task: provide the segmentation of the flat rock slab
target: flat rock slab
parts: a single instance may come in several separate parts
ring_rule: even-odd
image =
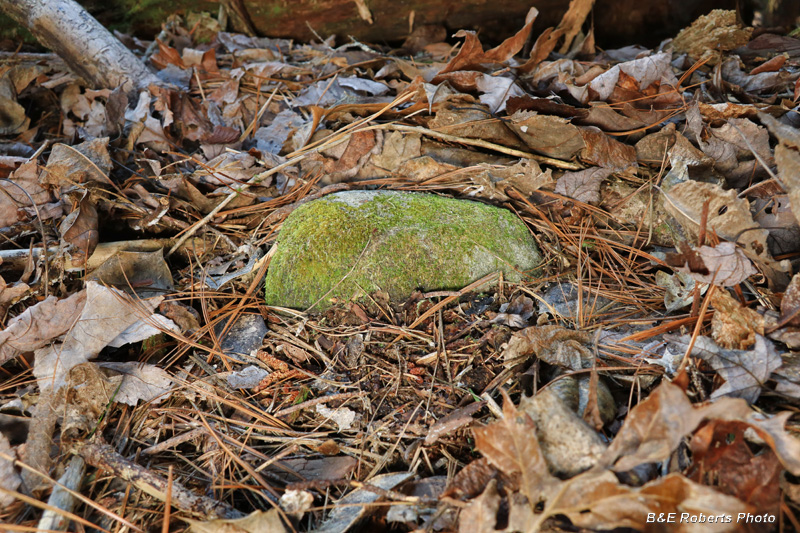
[[[406,298],[415,290],[448,290],[459,289],[490,273],[502,271],[506,280],[516,282],[534,274],[541,262],[541,255],[527,227],[510,211],[477,202],[445,198],[430,194],[389,191],[350,191],[332,194],[299,207],[283,223],[265,281],[266,304],[321,312],[335,302],[358,298],[379,290],[385,291],[394,301]]]

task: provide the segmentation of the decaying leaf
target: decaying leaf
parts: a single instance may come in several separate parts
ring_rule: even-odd
[[[518,410],[506,395],[503,407],[503,418],[487,426],[474,428],[475,442],[477,448],[491,464],[495,466],[515,483],[521,493],[526,496],[530,505],[536,505],[557,483],[557,479],[550,474],[547,463],[535,436],[535,425],[527,413]]]
[[[338,501],[336,507],[322,524],[316,529],[316,533],[343,533],[347,531],[367,512],[369,504],[376,501],[381,496],[374,491],[370,491],[366,488],[359,488],[349,493]],[[412,477],[413,473],[394,473],[381,475],[368,480],[368,484],[383,490],[390,490]]]
[[[157,307],[161,297],[140,301],[135,305],[127,301],[124,294],[114,289],[107,288],[90,281],[86,285],[85,303],[78,319],[72,324],[63,341],[52,345],[37,349],[34,371],[42,390],[51,389],[57,390],[66,383],[66,375],[71,368],[96,357],[104,347],[127,328],[140,320],[142,316],[147,317]]]
[[[500,503],[500,497],[497,491],[495,479],[489,481],[482,494],[470,500],[466,507],[462,510],[459,519],[459,533],[469,533],[473,532],[486,533],[490,533],[494,532]]]
[[[15,453],[4,433],[0,433],[0,488],[10,491],[16,491],[21,483],[21,479],[13,463],[15,457]],[[0,492],[0,505],[5,508],[11,505],[15,500],[14,496],[4,491]]]
[[[495,48],[485,51],[475,33],[461,30],[454,35],[458,37],[463,37],[465,40],[458,54],[439,72],[439,76],[435,77],[432,83],[438,83],[442,75],[451,72],[465,70],[482,70],[483,66],[507,61],[522,49],[527,39],[534,21],[538,14],[537,8],[531,8],[527,14],[523,28]]]
[[[755,334],[755,344],[751,350],[724,349],[714,343],[713,339],[703,336],[697,337],[692,348],[691,355],[702,359],[709,363],[720,376],[725,379],[725,383],[711,394],[711,398],[734,397],[742,398],[751,403],[756,401],[770,375],[782,365],[782,359],[771,341],[760,335]],[[687,351],[690,341],[690,336],[683,336],[679,338],[672,338],[673,342],[682,350]]]
[[[762,512],[778,514],[780,501],[779,479],[782,468],[774,452],[768,448],[754,453],[752,447],[755,443],[748,443],[747,434],[748,426],[742,422],[713,420],[703,425],[695,433],[690,442],[692,453],[692,464],[687,477],[698,483],[715,487],[719,491],[737,498],[743,502],[754,506]]]
[[[533,326],[515,333],[512,337],[503,355],[505,362],[517,361],[521,358],[529,355],[533,355],[548,363],[573,370],[579,370],[590,367],[593,355],[589,346],[591,342],[591,335],[585,332],[566,329],[560,326],[551,325],[549,326]]]
[[[679,386],[664,382],[630,412],[622,428],[609,447],[600,464],[613,466],[613,470],[620,472],[627,471],[641,464],[663,461],[675,450],[685,436],[691,434],[704,419],[739,420],[751,426],[776,454],[784,467],[791,472],[800,472],[800,440],[786,432],[783,426],[790,413],[783,413],[766,419],[750,408],[745,400],[734,398],[721,398],[712,403],[698,407],[693,406]]]
[[[283,522],[277,509],[271,509],[268,511],[256,511],[243,518],[231,519],[219,519],[203,522],[186,518],[185,520],[190,524],[190,531],[197,533],[227,533],[231,532],[242,533],[255,533],[267,531],[278,533],[282,533],[290,531]]]

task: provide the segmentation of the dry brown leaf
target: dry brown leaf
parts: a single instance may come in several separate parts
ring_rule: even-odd
[[[612,169],[600,167],[595,167],[584,170],[573,172],[565,172],[558,180],[555,187],[555,192],[587,204],[597,204],[600,200],[600,188],[602,181],[613,173]]]
[[[591,10],[594,4],[594,0],[571,0],[567,11],[558,25],[557,30],[563,30],[564,34],[564,41],[559,51],[560,54],[566,54],[571,48],[573,39],[580,31],[583,24]]]
[[[508,396],[504,394],[503,418],[487,426],[474,428],[475,446],[487,460],[512,480],[522,494],[526,496],[531,506],[536,505],[559,482],[550,473],[545,459],[535,436],[535,426],[530,417],[523,411],[518,411]]]
[[[509,126],[531,150],[541,154],[559,159],[568,160],[574,157],[584,149],[586,144],[579,128],[571,123],[566,119],[550,115],[541,115],[527,111],[518,111],[510,117]]]
[[[637,105],[646,109],[653,107],[661,109],[677,106],[682,102],[680,96],[677,92],[678,81],[671,68],[671,53],[659,53],[618,64],[587,82],[583,80],[576,79],[566,82],[563,86],[575,98],[582,103],[587,104],[592,101],[600,101],[612,103],[620,103],[637,102]]]
[[[285,533],[289,531],[284,524],[277,509],[271,509],[268,511],[255,511],[246,517],[235,519],[218,519],[205,522],[201,522],[196,520],[184,518],[190,525],[190,531],[194,533],[259,533],[263,532],[278,533]]]
[[[81,291],[59,301],[55,296],[49,296],[44,300],[28,308],[21,314],[9,320],[6,328],[0,332],[0,365],[22,353],[31,352],[44,346],[70,329],[79,317],[86,302],[86,291]]]
[[[767,418],[751,409],[745,400],[734,398],[722,398],[712,403],[697,407],[692,406],[685,393],[679,387],[668,382],[663,382],[647,398],[632,409],[619,432],[609,447],[601,464],[614,465],[612,469],[619,472],[627,471],[641,464],[659,462],[668,458],[685,436],[691,434],[704,419],[737,420],[750,425],[775,453],[785,468],[796,475],[800,472],[800,441],[785,430],[784,426],[791,413],[786,412]]]
[[[41,183],[63,187],[68,187],[75,184],[94,182],[107,185],[112,184],[108,176],[112,168],[112,163],[108,148],[109,137],[102,137],[71,146],[60,143],[54,145],[49,157]]]
[[[633,167],[637,167],[636,151],[634,147],[620,142],[607,135],[595,127],[581,127],[580,131],[586,146],[580,153],[581,160],[617,171],[623,171]]]
[[[66,383],[66,376],[70,369],[97,356],[105,346],[131,325],[150,315],[160,302],[162,297],[139,301],[136,305],[127,302],[124,294],[114,289],[104,287],[90,280],[86,285],[85,304],[77,321],[73,322],[63,341],[37,350],[33,373],[39,381],[39,385],[42,390],[52,389],[57,390]]]
[[[712,399],[727,397],[742,398],[753,404],[758,398],[771,374],[782,365],[782,359],[771,341],[760,335],[755,334],[755,344],[751,350],[742,350],[724,349],[716,345],[710,338],[703,336],[697,336],[692,348],[691,355],[700,358],[709,363],[726,382],[711,394]],[[691,336],[685,335],[680,337],[666,337],[676,345],[678,350],[686,351],[691,341]]]
[[[39,183],[41,169],[34,159],[21,165],[9,175],[8,180],[0,181],[0,227],[7,227],[26,219],[26,210],[22,209],[33,205],[31,201],[38,207],[38,217],[46,218],[42,204],[53,202],[55,198],[49,190]],[[37,216],[37,212],[34,209],[30,216]]]
[[[502,63],[506,62],[522,49],[527,39],[534,21],[539,12],[536,8],[531,8],[527,14],[523,28],[513,36],[507,39],[495,48],[484,52],[483,48],[475,32],[461,30],[456,33],[454,37],[463,37],[465,40],[458,54],[440,71],[439,75],[460,70],[482,70],[484,65]],[[433,83],[439,83],[438,76],[433,79]]]
[[[573,370],[580,370],[591,367],[594,356],[590,348],[591,342],[590,334],[582,331],[570,330],[558,325],[548,325],[546,326],[533,326],[515,333],[509,341],[503,354],[504,360],[507,364],[513,361],[516,365],[521,357],[533,355],[550,364],[559,366]]]
[[[164,43],[157,39],[158,51],[150,58],[153,63],[159,70],[164,68],[171,64],[181,68],[186,68],[180,53],[174,48]]]
[[[768,448],[755,454],[747,440],[748,425],[737,421],[723,421],[715,420],[703,425],[693,436],[690,442],[692,454],[692,464],[686,476],[698,483],[715,487],[720,492],[733,496],[746,503],[755,506],[760,512],[779,513],[780,496],[779,480],[782,467],[775,454]]]
[[[68,247],[72,257],[71,262],[71,267],[80,267],[84,266],[98,244],[99,239],[98,214],[88,191],[84,191],[83,197],[72,212],[63,220],[59,227],[62,246]]]
[[[459,533],[492,533],[496,531],[497,515],[500,503],[500,497],[497,490],[497,481],[493,479],[488,482],[485,489],[480,496],[473,498],[461,512],[459,516]]]
[[[479,139],[513,148],[524,149],[525,145],[502,121],[486,120],[490,113],[489,108],[475,104],[459,106],[454,100],[440,106],[434,117],[427,125],[430,129],[447,133],[451,135],[473,139]],[[510,97],[507,102],[514,101]],[[507,110],[509,114],[513,113]]]
[[[575,526],[597,530],[609,530],[621,527],[642,531],[660,530],[660,526],[668,526],[668,531],[685,532],[714,531],[756,531],[741,523],[736,525],[735,520],[739,513],[756,513],[761,510],[746,504],[733,497],[722,494],[709,487],[695,483],[678,474],[672,474],[655,480],[637,489],[620,484],[611,472],[596,473],[590,472],[567,482],[561,497],[546,508],[549,515],[565,514]],[[726,520],[729,515],[735,527],[730,527]]]

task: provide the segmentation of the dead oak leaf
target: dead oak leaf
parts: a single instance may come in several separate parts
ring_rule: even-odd
[[[439,74],[462,70],[482,70],[484,65],[502,63],[508,60],[521,50],[527,39],[534,21],[538,14],[537,8],[531,8],[526,17],[525,24],[519,32],[496,47],[487,51],[484,50],[475,32],[463,30],[458,31],[454,36],[466,38],[464,43],[456,56],[441,70]],[[439,83],[438,76],[431,82]]]
[[[779,480],[782,467],[774,452],[768,448],[755,454],[747,440],[746,433],[750,426],[738,421],[727,421],[715,420],[703,425],[693,436],[690,442],[692,454],[692,464],[687,475],[693,481],[714,487],[721,492],[728,494],[756,507],[763,512],[777,513],[780,502]]]
[[[497,480],[491,479],[480,496],[473,498],[461,512],[459,519],[459,533],[494,533],[497,520],[497,515],[500,504],[500,496],[497,490]]]
[[[662,513],[678,513],[687,512],[696,517],[701,514],[710,517],[756,512],[756,508],[728,495],[723,494],[711,488],[692,481],[676,473],[654,480],[639,488],[622,485],[611,472],[596,473],[592,471],[566,482],[567,487],[561,492],[560,499],[544,510],[551,516],[561,514],[566,515],[575,526],[595,530],[608,530],[625,527],[641,531],[651,531],[653,524],[648,521],[649,516],[658,516]],[[687,521],[671,525],[670,531],[686,532],[697,531],[697,524]],[[724,529],[728,531],[749,531],[746,529]],[[702,527],[710,528],[706,522]]]
[[[476,447],[492,465],[496,467],[513,481],[532,506],[541,500],[559,481],[551,475],[535,434],[535,426],[529,415],[517,409],[508,396],[504,394],[503,418],[487,426],[473,429]]]
[[[751,409],[747,402],[739,398],[722,398],[710,404],[694,407],[680,387],[665,381],[644,400],[631,410],[622,428],[609,447],[600,465],[613,465],[612,470],[620,472],[627,471],[641,464],[659,462],[668,458],[685,436],[693,433],[704,419],[738,420],[747,424],[759,435],[776,454],[784,468],[796,475],[800,472],[800,440],[789,434],[783,427],[792,413],[784,412],[767,418]]]

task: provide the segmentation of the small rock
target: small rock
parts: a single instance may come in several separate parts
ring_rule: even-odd
[[[535,273],[541,262],[541,255],[527,227],[511,211],[472,201],[451,199],[429,194],[388,191],[351,191],[332,194],[299,207],[284,221],[265,281],[266,304],[284,307],[321,311],[338,301],[345,301],[381,290],[396,300],[405,298],[414,290],[448,290],[459,289],[488,274],[503,270],[505,280],[517,282]]]

